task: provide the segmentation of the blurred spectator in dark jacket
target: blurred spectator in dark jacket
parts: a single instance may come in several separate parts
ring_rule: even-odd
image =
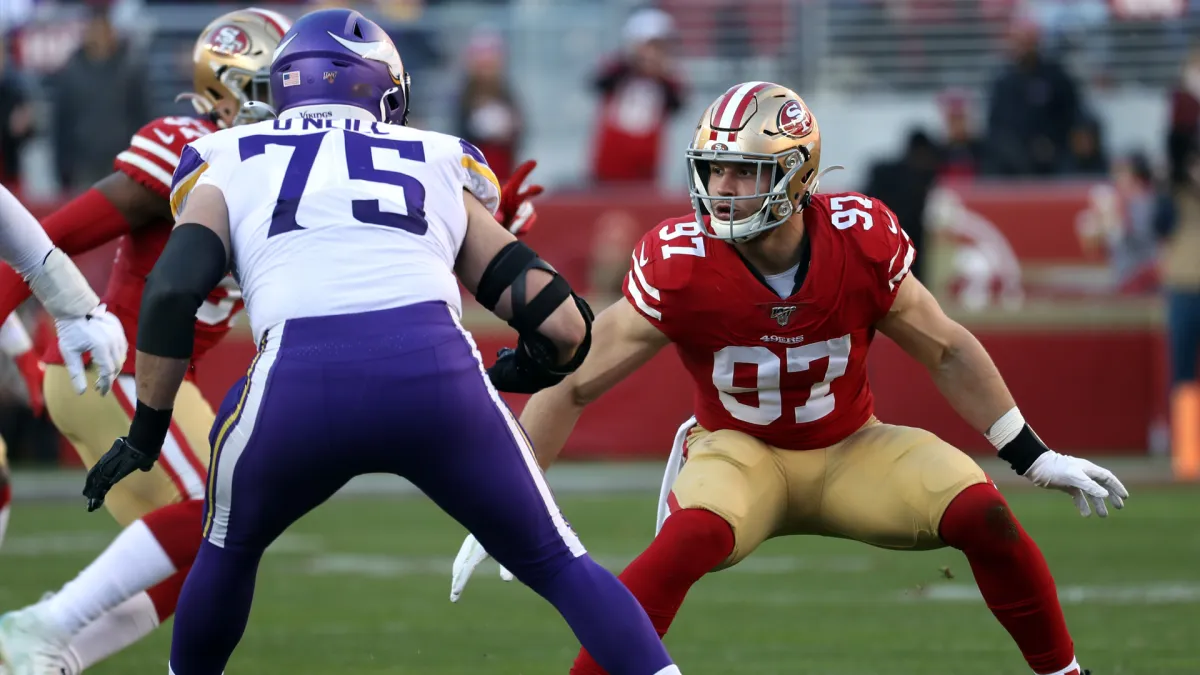
[[[657,179],[660,151],[664,129],[669,118],[678,112],[683,102],[682,88],[670,60],[669,52],[674,36],[674,23],[670,15],[658,9],[646,8],[632,13],[623,30],[625,52],[601,69],[594,84],[602,99],[597,121],[594,155],[593,176],[598,182],[631,182],[652,183]]]
[[[936,179],[940,159],[937,147],[924,131],[915,130],[910,133],[907,145],[900,157],[896,159],[877,163],[872,167],[865,194],[880,199],[890,207],[899,221],[900,225],[913,241],[914,247],[919,253],[924,247],[925,214],[927,199]],[[923,256],[919,255],[914,260],[912,271],[920,279],[923,274]]]
[[[938,173],[941,178],[971,178],[979,174],[983,160],[983,143],[976,133],[971,118],[971,107],[968,96],[964,91],[952,90],[942,94],[938,100],[943,119],[945,139],[942,146]]]
[[[1038,29],[1032,23],[1018,22],[1013,28],[1010,37],[1013,60],[994,81],[990,93],[987,135],[988,168],[990,173],[1013,176],[1045,175],[1057,173],[1063,165],[1069,152],[1069,136],[1073,123],[1078,119],[1080,105],[1076,82],[1058,62],[1040,48]]]
[[[146,87],[146,72],[141,62],[117,33],[109,19],[107,7],[92,5],[80,48],[60,71],[54,74],[48,82],[54,106],[54,139],[57,169],[62,186],[71,192],[82,189],[111,173],[114,157],[127,147],[133,134],[151,118]]]
[[[1072,127],[1069,139],[1069,152],[1064,162],[1063,173],[1080,176],[1103,176],[1109,173],[1109,160],[1103,146],[1102,130],[1096,118],[1090,115],[1082,115]]]
[[[1182,69],[1180,81],[1171,94],[1170,108],[1171,112],[1167,144],[1170,178],[1173,184],[1185,183],[1188,179],[1188,159],[1198,145],[1197,140],[1200,135],[1200,48],[1196,48],[1190,54]]]
[[[473,144],[481,150],[501,183],[505,182],[514,168],[523,126],[521,113],[509,85],[505,67],[505,47],[500,36],[492,33],[480,33],[473,37],[465,52],[465,78],[458,99],[458,107],[455,122],[455,134]]]
[[[0,184],[15,192],[19,192],[21,150],[26,140],[32,136],[35,130],[34,112],[23,85],[16,73],[6,69],[7,46],[0,35]]]

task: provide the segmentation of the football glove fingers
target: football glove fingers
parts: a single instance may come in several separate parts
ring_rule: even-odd
[[[476,567],[482,562],[489,557],[486,551],[473,535],[469,534],[463,543],[453,563],[452,572],[452,582],[450,596],[451,602],[457,602]]]
[[[531,185],[523,189],[523,184],[537,164],[535,160],[528,160],[517,167],[502,188],[500,204],[496,213],[497,221],[517,237],[523,236],[531,230],[536,219],[536,213],[531,200],[543,192],[544,188],[539,185]]]
[[[537,215],[532,201],[524,201],[520,203],[512,217],[510,222],[505,224],[508,230],[515,236],[520,237],[526,234],[531,230],[537,219]]]
[[[518,349],[506,348],[499,350],[496,361],[487,371],[490,380],[496,389],[503,392],[523,394],[533,394],[548,387],[553,386],[563,379],[562,375],[549,372],[539,366],[519,343]]]
[[[1038,457],[1024,475],[1037,486],[1060,490],[1072,495],[1074,501],[1082,516],[1088,517],[1093,509],[1101,517],[1107,517],[1108,511],[1105,499],[1111,499],[1115,507],[1123,506],[1123,499],[1129,495],[1113,474],[1089,461],[1048,450]]]
[[[104,394],[108,392],[124,364],[128,348],[125,332],[118,319],[105,311],[105,306],[101,304],[85,317],[60,318],[55,321],[59,344],[66,368],[77,393],[81,394],[87,389],[87,380],[82,356],[86,353],[90,353],[98,368],[97,390]]]
[[[110,449],[88,472],[82,494],[88,499],[88,512],[95,511],[103,505],[107,493],[121,480],[136,470],[147,471],[152,470],[159,453],[150,454],[142,452],[131,445],[124,436],[116,440]]]

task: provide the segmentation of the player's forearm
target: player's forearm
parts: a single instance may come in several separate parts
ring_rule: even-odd
[[[520,417],[521,424],[527,431],[539,464],[545,472],[556,460],[571,433],[585,406],[576,402],[571,392],[571,379],[558,385],[542,391],[530,398]]]
[[[985,433],[998,419],[1015,406],[1014,400],[990,356],[976,338],[963,327],[958,326],[955,337],[948,342],[942,356],[930,371],[939,389],[958,414],[980,433]]]
[[[186,375],[190,363],[189,359],[170,358],[147,353],[139,350],[136,355],[136,363],[137,397],[139,402],[158,410],[170,411],[173,407],[175,398]]]

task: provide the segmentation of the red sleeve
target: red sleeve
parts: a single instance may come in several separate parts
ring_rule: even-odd
[[[189,142],[211,133],[213,127],[205,121],[187,117],[165,117],[154,120],[138,130],[130,140],[130,146],[115,158],[114,167],[166,199],[170,197],[172,177],[183,149]]]
[[[909,275],[916,253],[915,248],[910,238],[900,225],[894,213],[882,200],[872,199],[871,213],[876,226],[863,234],[862,250],[867,254],[867,260],[871,274],[871,282],[875,288],[880,317],[889,311],[898,293],[901,282]]]
[[[680,305],[684,299],[680,291],[685,288],[694,263],[705,256],[705,238],[692,217],[667,220],[655,227],[641,239],[632,253],[631,265],[623,287],[623,294],[633,307],[657,328],[670,336],[681,314]]]
[[[843,193],[819,196],[819,200],[826,203],[832,225],[843,233],[850,246],[861,253],[863,274],[860,288],[871,301],[872,315],[876,320],[886,314],[895,300],[901,283],[908,275],[916,255],[915,248],[890,208],[881,200],[856,193]]]

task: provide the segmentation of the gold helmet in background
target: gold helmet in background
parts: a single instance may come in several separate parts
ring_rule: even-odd
[[[731,241],[746,240],[786,222],[791,215],[807,205],[811,193],[816,190],[821,152],[821,135],[815,118],[798,94],[782,85],[766,82],[747,82],[733,86],[714,101],[702,115],[687,154],[690,192],[699,223],[704,224],[704,215],[713,213],[713,201],[762,201],[761,207],[748,216],[733,221],[733,209],[727,221],[712,215],[703,230],[708,236]],[[753,195],[717,198],[708,194],[709,167],[711,162],[754,165],[760,188]],[[764,174],[769,178],[765,192],[762,187]]]
[[[269,71],[275,50],[291,26],[291,20],[277,12],[256,8],[246,8],[227,13],[215,19],[201,33],[193,50],[193,93],[180,94],[180,98],[189,98],[199,115],[216,112],[226,124],[230,123],[246,103],[253,101],[264,102],[269,100]]]

